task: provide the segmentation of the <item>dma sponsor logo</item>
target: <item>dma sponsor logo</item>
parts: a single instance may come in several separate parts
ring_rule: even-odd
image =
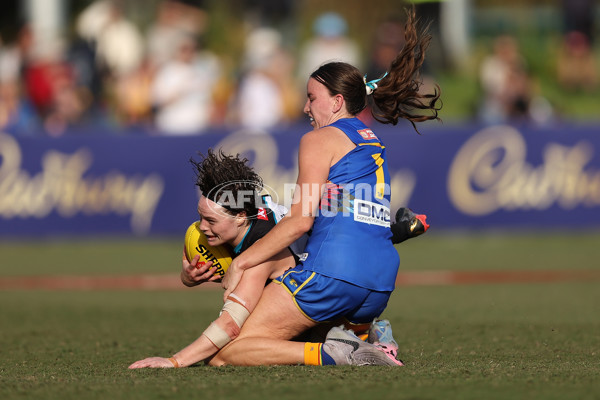
[[[359,222],[376,225],[387,227],[390,227],[390,208],[380,204],[363,200],[354,199],[354,220]]]

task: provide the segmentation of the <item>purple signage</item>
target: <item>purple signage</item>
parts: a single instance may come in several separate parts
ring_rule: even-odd
[[[189,224],[196,219],[197,190],[194,184],[195,177],[189,159],[211,147],[245,155],[260,174],[279,203],[289,203],[297,175],[296,162],[299,139],[308,126],[291,127],[269,134],[244,131],[215,133],[190,137],[169,137],[76,135],[59,138],[22,138],[0,133],[0,236],[9,237],[67,235],[181,235]],[[405,205],[428,215],[428,220],[436,229],[455,228],[495,229],[600,228],[600,126],[562,126],[543,128],[452,126],[429,125],[418,135],[408,126],[393,127],[376,125],[372,128],[386,146],[391,179],[392,211]]]

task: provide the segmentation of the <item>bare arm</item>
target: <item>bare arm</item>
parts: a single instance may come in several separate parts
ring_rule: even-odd
[[[238,298],[244,301],[244,306],[249,312],[253,311],[261,296],[267,279],[280,275],[284,271],[294,265],[294,259],[287,249],[276,256],[245,274],[234,294]],[[186,367],[211,357],[220,349],[207,338],[203,333],[193,342],[172,356],[178,367]],[[131,364],[128,369],[147,368],[170,368],[176,366],[169,358],[159,357],[150,357]],[[239,334],[240,328],[226,310],[214,322],[233,339]]]
[[[260,264],[287,247],[311,229],[318,209],[323,187],[327,180],[334,153],[334,144],[326,130],[336,128],[327,128],[317,131],[311,131],[304,135],[300,142],[299,155],[299,173],[290,212],[266,235],[234,260],[221,283],[226,290],[225,297],[235,289],[244,271]]]

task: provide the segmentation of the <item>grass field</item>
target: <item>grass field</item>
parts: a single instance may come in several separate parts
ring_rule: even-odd
[[[168,356],[193,340],[216,315],[222,295],[218,290],[104,290],[100,291],[0,290],[0,399],[164,399],[168,398],[245,399],[358,399],[600,399],[600,280],[546,283],[401,286],[395,292],[383,317],[391,320],[406,367],[232,367],[214,368],[202,366],[177,370],[127,370],[129,363],[150,355]],[[428,235],[400,245],[403,271],[562,270],[600,271],[600,234],[563,235]],[[15,241],[0,243],[0,277],[53,275],[117,275],[178,273],[182,247],[179,240],[125,241],[44,242],[31,246]]]

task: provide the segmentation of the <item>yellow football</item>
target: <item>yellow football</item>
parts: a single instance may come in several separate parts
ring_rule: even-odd
[[[196,221],[189,226],[185,235],[185,242],[184,246],[186,257],[189,263],[196,255],[200,254],[199,263],[204,262],[212,261],[214,267],[216,267],[215,275],[220,275],[222,278],[232,262],[232,254],[230,249],[227,245],[213,246],[208,244],[206,236],[199,228],[200,221]]]

